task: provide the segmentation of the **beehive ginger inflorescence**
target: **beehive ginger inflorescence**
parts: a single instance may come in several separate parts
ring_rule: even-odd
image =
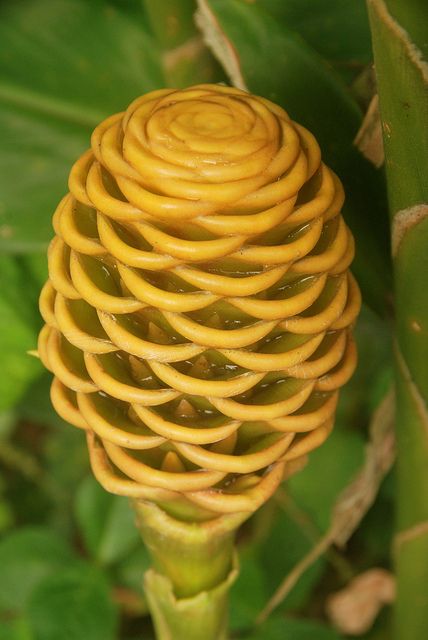
[[[339,179],[322,162],[318,145],[314,137],[271,101],[219,85],[200,85],[184,90],[159,89],[135,100],[126,111],[106,119],[93,132],[91,147],[72,167],[68,192],[54,213],[55,236],[49,248],[49,279],[41,294],[40,307],[46,323],[40,334],[39,353],[46,367],[53,372],[52,401],[61,417],[87,432],[92,469],[103,487],[115,493],[162,503],[179,500],[219,513],[255,510],[275,491],[288,464],[324,442],[332,427],[339,390],[355,369],[356,353],[350,330],[360,307],[359,289],[348,269],[353,257],[353,239],[340,213],[344,197]]]

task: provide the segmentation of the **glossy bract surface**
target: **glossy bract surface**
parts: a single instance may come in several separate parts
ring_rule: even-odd
[[[41,293],[40,308],[46,324],[40,335],[39,354],[48,369],[53,372],[52,401],[59,414],[70,423],[87,431],[91,462],[96,478],[110,491],[163,504],[184,501],[210,512],[225,513],[254,510],[274,492],[289,464],[323,442],[332,428],[339,387],[347,381],[355,366],[356,356],[350,330],[361,306],[358,288],[348,270],[353,257],[353,241],[340,213],[344,195],[339,179],[322,163],[319,147],[313,136],[273,103],[236,89],[218,85],[201,85],[178,91],[167,89],[150,93],[134,101],[125,112],[106,119],[93,132],[91,147],[72,167],[68,192],[54,215],[55,236],[49,248],[49,280]]]

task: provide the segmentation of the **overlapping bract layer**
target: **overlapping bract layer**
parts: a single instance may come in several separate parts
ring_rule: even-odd
[[[319,148],[313,136],[273,103],[241,91],[217,85],[201,85],[183,91],[159,90],[135,100],[125,113],[112,116],[98,126],[92,137],[92,148],[77,161],[70,174],[70,193],[61,201],[53,219],[56,236],[49,249],[49,280],[42,292],[40,306],[46,324],[40,335],[39,354],[53,374],[52,401],[59,414],[72,424],[87,430],[92,466],[99,481],[112,492],[163,502],[182,498],[214,512],[253,511],[271,495],[283,477],[285,465],[322,443],[332,427],[338,391],[354,370],[356,355],[349,330],[360,308],[359,291],[348,269],[353,256],[353,240],[340,214],[344,194],[339,180],[321,161]]]

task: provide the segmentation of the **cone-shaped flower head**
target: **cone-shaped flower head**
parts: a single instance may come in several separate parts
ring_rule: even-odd
[[[177,501],[220,513],[254,510],[273,493],[289,463],[323,443],[332,427],[339,389],[353,372],[356,356],[350,330],[360,307],[359,291],[348,269],[353,257],[353,239],[340,213],[344,197],[339,179],[322,163],[319,147],[314,137],[272,102],[229,87],[202,84],[185,90],[157,90],[135,100],[126,111],[108,118],[93,131],[91,149],[76,162],[69,177],[70,193],[61,201],[54,216],[55,237],[49,247],[49,280],[42,291],[40,306],[46,324],[40,335],[39,352],[45,366],[53,372],[52,401],[59,415],[87,432],[92,469],[101,484],[112,492],[162,503]]]

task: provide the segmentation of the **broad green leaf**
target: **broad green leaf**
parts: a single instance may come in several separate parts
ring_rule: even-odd
[[[148,568],[153,564],[145,545],[141,542],[134,550],[121,560],[115,569],[118,580],[120,584],[142,594],[143,575]]]
[[[90,134],[94,126],[87,126],[66,122],[52,114],[37,113],[37,106],[31,110],[18,104],[3,104],[0,88],[0,134],[3,140],[2,151],[0,155],[0,185],[2,196],[0,215],[0,251],[24,252],[45,249],[53,234],[51,220],[57,204],[67,190],[67,177],[72,164],[89,145]],[[16,176],[20,176],[19,189],[16,183]]]
[[[12,509],[8,502],[0,495],[0,533],[2,533],[8,529],[12,526],[14,522],[14,518]]]
[[[4,255],[0,254],[0,271],[2,284],[0,292],[1,299],[14,310],[18,318],[29,326],[33,326],[36,329],[40,327],[42,323],[37,307],[37,303],[40,287],[32,270],[22,257]]]
[[[326,442],[310,454],[307,466],[300,472],[290,478],[287,485],[287,490],[301,509],[308,513],[321,532],[325,531],[330,523],[331,510],[339,494],[353,478],[363,464],[365,443],[359,432],[347,430],[337,425]]]
[[[319,623],[305,620],[287,618],[273,617],[265,622],[261,627],[247,638],[247,640],[284,640],[289,638],[291,640],[340,640],[341,636],[337,632],[330,628]]]
[[[204,82],[219,82],[225,79],[224,73],[211,53],[205,45],[201,36],[197,30],[194,19],[194,13],[196,9],[196,0],[145,0],[141,0],[147,16],[146,21],[160,48],[160,57],[166,85],[176,87],[188,86]]]
[[[358,428],[369,422],[372,412],[376,409],[392,383],[392,336],[385,323],[363,303],[356,326],[353,333],[357,344],[358,358],[357,367],[350,381],[340,390],[339,403],[336,415],[336,422]]]
[[[0,627],[0,640],[34,640],[34,637],[29,626],[28,621],[24,618],[19,618],[11,621],[3,622]]]
[[[75,504],[75,512],[77,521],[87,549],[94,557],[102,563],[108,564],[116,561],[126,556],[129,552],[138,542],[140,538],[135,523],[135,516],[127,499],[107,493],[92,476],[88,476],[81,485],[77,493]]]
[[[370,32],[366,6],[361,0],[298,0],[255,0],[258,5],[270,13],[287,28],[296,32],[323,57],[336,67],[337,71],[350,78],[372,59]]]
[[[8,375],[3,375],[0,385],[0,411],[6,410],[13,406],[23,393],[32,380],[41,372],[41,365],[37,358],[28,355],[28,351],[37,348],[37,332],[42,322],[38,314],[36,304],[39,288],[26,267],[17,257],[0,255],[0,274],[2,285],[0,292],[0,350],[3,370]]]
[[[0,155],[0,249],[11,251],[28,251],[43,248],[52,235],[51,218],[56,205],[65,191],[69,169],[80,153],[88,147],[91,130],[106,116],[124,109],[136,96],[164,85],[159,54],[155,40],[145,30],[142,10],[140,4],[100,0],[22,0],[0,4],[0,135],[2,139],[2,151]]]
[[[81,430],[67,424],[59,424],[53,427],[45,444],[44,451],[43,464],[47,474],[55,486],[55,490],[58,494],[58,498],[62,504],[58,504],[59,510],[58,517],[70,519],[72,515],[72,509],[74,496],[77,486],[88,473],[89,463],[86,441],[84,434]]]
[[[347,197],[343,213],[357,240],[357,253],[353,267],[368,303],[378,310],[385,311],[385,302],[390,292],[390,267],[388,243],[389,233],[385,190],[382,176],[360,153],[352,144],[361,122],[361,113],[342,82],[317,54],[299,36],[288,30],[259,6],[238,0],[200,0],[201,7],[206,9],[205,29],[218,38],[226,38],[233,51],[243,79],[251,91],[281,104],[292,117],[312,131],[319,141],[325,162],[337,172],[344,184]]]
[[[236,583],[233,585],[230,596],[230,625],[232,629],[243,629],[251,627],[254,623],[257,615],[263,607],[270,595],[268,590],[264,572],[260,561],[256,554],[252,550],[240,553],[239,558],[240,571]]]
[[[74,559],[71,551],[61,538],[46,528],[29,527],[12,533],[4,538],[0,543],[0,611],[16,613],[22,610],[36,586],[49,576],[77,561]]]
[[[22,433],[35,431],[38,435],[37,440],[37,451],[32,451],[31,444],[27,455],[36,456],[37,465],[44,470],[37,479],[38,484],[36,492],[33,479],[27,479],[25,486],[16,486],[14,507],[21,519],[40,522],[47,521],[64,535],[75,535],[75,522],[73,516],[73,503],[76,487],[88,473],[89,465],[87,446],[85,437],[81,430],[67,424],[55,413],[50,401],[49,392],[52,376],[49,372],[43,371],[41,375],[31,383],[15,408],[15,413],[18,419],[23,422]]]
[[[22,264],[38,287],[36,291],[37,295],[39,295],[39,291],[46,281],[48,277],[48,261],[46,252],[37,253],[28,253],[20,257],[21,264]]]
[[[284,578],[295,566],[312,548],[314,541],[301,527],[301,523],[296,521],[282,508],[278,508],[273,525],[268,536],[259,547],[257,551],[258,560],[263,571],[268,595],[265,601],[260,603],[257,613],[259,614]],[[281,606],[282,610],[294,610],[306,604],[316,584],[323,572],[327,561],[323,557],[318,560],[304,573],[290,592]]]
[[[187,25],[183,33],[178,29],[178,47],[184,45],[182,38],[194,38],[195,29],[191,16],[194,5],[193,0],[185,0],[167,5],[149,2],[152,11],[146,12],[142,3],[135,0],[124,2],[114,0],[56,0],[22,0],[16,3],[3,3],[0,7],[0,130],[3,144],[0,156],[0,186],[2,197],[0,204],[0,248],[5,251],[31,251],[43,249],[52,235],[51,218],[58,201],[67,188],[67,177],[72,164],[88,146],[92,129],[105,117],[122,110],[137,96],[165,85],[180,86],[198,82],[223,80],[223,74],[202,42],[191,42],[189,48],[164,51],[165,41],[159,36],[172,28],[177,32],[177,23],[174,19],[174,5],[183,9]],[[44,26],[35,30],[36,23]]]
[[[87,640],[116,640],[117,614],[116,607],[111,600],[109,586],[104,577],[100,572],[88,565],[77,568],[64,569],[42,581],[32,595],[27,608],[27,615],[35,640]]]
[[[353,478],[362,463],[364,448],[363,439],[356,433],[345,433],[337,428],[323,446],[311,453],[308,465],[299,473],[291,477],[282,495],[276,496],[279,504],[271,531],[261,545],[259,551],[259,561],[265,572],[265,579],[269,586],[269,598],[273,594],[286,577],[309,552],[319,540],[330,524],[332,509],[340,493]],[[282,610],[293,611],[307,604],[315,585],[321,576],[327,561],[325,556],[321,556],[301,575],[282,603]],[[263,609],[268,599],[260,605],[259,610]]]
[[[31,421],[37,424],[55,427],[55,429],[68,430],[70,427],[55,411],[50,400],[50,387],[52,380],[52,373],[42,369],[37,377],[29,384],[20,400],[15,406],[15,410],[16,416],[20,419]],[[56,430],[51,436],[55,438]]]

